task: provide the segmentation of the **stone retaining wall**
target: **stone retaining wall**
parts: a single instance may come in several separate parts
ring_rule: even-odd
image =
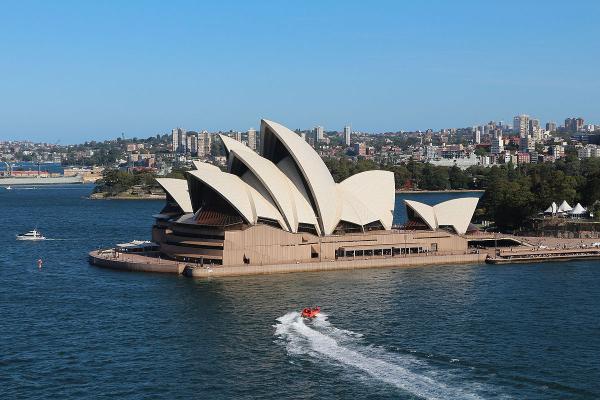
[[[158,261],[157,259],[138,255],[123,259],[118,259],[107,255],[106,251],[94,251],[89,254],[90,265],[126,271],[151,272],[181,274],[194,278],[228,276],[258,275],[265,274],[343,270],[375,268],[408,267],[434,265],[469,264],[485,263],[486,254],[434,255],[407,257],[398,257],[337,261],[272,265],[207,266],[203,267],[188,265],[184,263],[166,260]],[[148,261],[144,262],[145,257]]]
[[[182,263],[168,262],[167,261],[160,263],[137,262],[126,260],[122,260],[101,256],[98,251],[94,251],[89,254],[89,263],[96,266],[113,269],[125,271],[150,272],[161,273],[166,273],[181,274],[186,266]]]
[[[206,267],[189,267],[184,269],[183,274],[187,276],[196,278],[226,276],[259,275],[264,274],[325,271],[376,268],[407,267],[437,265],[468,264],[473,264],[484,263],[487,254],[464,254],[462,255],[427,256],[407,257],[398,257],[378,259],[369,259],[346,261],[336,261],[292,264],[272,265],[254,266],[250,265],[238,266],[230,266],[224,267],[220,266]]]

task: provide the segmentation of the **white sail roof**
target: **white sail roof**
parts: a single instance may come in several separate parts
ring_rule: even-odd
[[[224,135],[220,135],[226,148],[229,152],[230,158],[238,158],[260,182],[268,192],[282,215],[289,229],[293,232],[297,232],[299,222],[313,225],[317,225],[317,221],[311,206],[307,200],[298,189],[294,183],[274,164],[269,160],[262,157],[241,143]]]
[[[271,220],[277,221],[282,229],[288,230],[284,220],[281,214],[276,207],[272,202],[270,198],[266,198],[261,192],[248,183],[248,189],[251,199],[251,203],[254,209],[254,213],[256,218],[254,222],[258,222],[258,217],[267,218]],[[268,193],[264,193],[268,196]]]
[[[356,196],[350,191],[343,186],[339,185],[337,187],[339,203],[338,202],[339,212],[339,221],[346,221],[358,225],[363,226],[371,222],[378,221],[379,217],[374,213]]]
[[[331,234],[342,221],[371,229],[391,229],[395,199],[394,174],[387,171],[368,171],[353,176],[338,184],[333,179],[326,166],[316,151],[294,132],[276,122],[261,120],[261,156],[243,144],[226,136],[220,136],[229,154],[228,174],[213,165],[198,161],[192,162],[197,170],[189,172],[188,180],[192,197],[190,202],[192,209],[202,203],[200,196],[204,193],[194,179],[199,180],[216,192],[235,209],[249,223],[256,223],[259,218],[268,218],[279,222],[282,228],[294,232],[313,232],[317,234]]]
[[[248,185],[243,182],[240,178],[234,175],[208,169],[201,169],[194,171],[190,171],[189,174],[210,187],[232,206],[244,219],[250,223],[256,223],[256,218],[248,191]]]
[[[479,199],[475,197],[465,197],[446,201],[433,206],[428,205],[423,203],[411,200],[405,200],[405,205],[413,211],[433,230],[443,226],[451,226],[457,233],[462,234],[466,233]]]
[[[275,154],[267,154],[265,147],[265,142],[270,135],[274,135],[285,148],[302,175],[307,186],[306,190],[310,196],[320,220],[320,224],[324,234],[330,234],[335,228],[339,220],[339,212],[336,185],[329,171],[321,158],[308,143],[295,133],[282,125],[268,120],[262,119],[261,124],[261,147],[263,156],[275,162],[280,160],[274,160]]]
[[[183,179],[165,178],[157,178],[156,180],[159,184],[175,201],[184,213],[189,213],[193,212],[189,193],[188,188],[187,180]]]
[[[196,161],[192,161],[192,163],[196,170],[200,170],[207,169],[215,171],[221,171],[220,168],[212,164],[195,160]]]
[[[466,197],[449,200],[438,204],[433,207],[437,220],[438,226],[452,226],[458,234],[465,234],[467,230],[479,200],[477,197]]]
[[[374,219],[363,224],[379,220],[386,229],[392,229],[393,212],[395,204],[395,183],[393,171],[372,170],[356,174],[337,184],[344,192],[352,194],[356,198],[368,207],[369,212],[375,215]]]
[[[189,174],[198,179],[220,194],[220,196],[234,207],[245,220],[252,224],[257,222],[258,217],[268,218],[279,222],[284,227],[283,220],[278,210],[255,189],[242,180],[241,178],[235,175],[209,169],[200,169],[202,170],[190,171]]]
[[[404,200],[406,206],[416,213],[427,225],[430,229],[434,230],[438,228],[438,226],[434,210],[432,206],[419,202],[412,200]]]

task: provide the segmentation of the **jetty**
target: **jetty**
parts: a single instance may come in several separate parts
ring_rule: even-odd
[[[497,251],[495,255],[490,255],[485,259],[486,263],[493,264],[531,263],[534,262],[555,261],[600,259],[600,248],[582,248],[572,249],[540,249],[532,248],[528,250],[524,249],[520,249],[516,251]]]

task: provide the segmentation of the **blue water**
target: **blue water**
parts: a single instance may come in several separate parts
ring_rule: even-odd
[[[600,399],[600,267],[596,262],[575,262],[509,266],[449,266],[312,273],[198,280],[168,275],[119,272],[88,266],[85,254],[90,250],[123,241],[148,238],[153,215],[163,206],[161,201],[93,201],[83,198],[92,190],[88,185],[0,191],[0,242],[4,244],[0,256],[0,399],[151,399],[232,399],[312,399],[316,398],[427,399]],[[13,235],[37,226],[52,240],[38,243],[17,242]],[[308,324],[298,318],[297,309],[310,304],[322,304],[325,315]],[[35,266],[38,256],[45,260],[41,272]]]
[[[35,162],[17,162],[15,163],[11,163],[11,166],[14,171],[38,171],[38,164]],[[65,170],[60,163],[39,163],[39,171],[46,171],[50,173],[61,173]],[[5,163],[0,163],[0,171],[4,171],[7,169]]]

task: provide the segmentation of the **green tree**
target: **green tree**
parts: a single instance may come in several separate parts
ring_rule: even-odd
[[[448,171],[448,177],[451,190],[452,189],[468,189],[470,180],[468,175],[463,171],[455,165],[451,167]]]

